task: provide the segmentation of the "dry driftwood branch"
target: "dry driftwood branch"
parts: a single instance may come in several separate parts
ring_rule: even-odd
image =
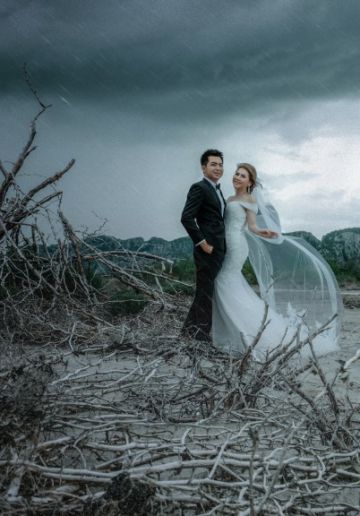
[[[23,68],[25,80],[30,90],[33,94],[39,104],[44,110],[52,106],[50,105],[52,104],[46,105],[44,104],[40,98],[32,83],[30,74],[29,74],[26,63],[23,63]]]
[[[57,172],[52,176],[48,178],[43,181],[38,185],[30,190],[24,197],[21,202],[22,206],[26,206],[33,197],[40,191],[44,189],[48,186],[60,180],[64,174],[72,168],[75,163],[75,161],[73,158],[61,171]]]
[[[160,301],[164,305],[162,293],[152,288],[147,284],[132,274],[128,273],[125,269],[112,262],[105,257],[100,251],[98,251],[92,246],[85,242],[80,240],[74,233],[73,235],[76,241],[83,246],[91,251],[92,256],[95,256],[97,261],[107,266],[107,267],[111,272],[114,277],[119,279],[122,283],[133,288],[137,291],[145,294],[155,300]]]
[[[60,196],[59,192],[48,195],[42,199],[35,201],[33,205],[28,207],[29,203],[34,199],[35,195],[57,182],[67,171],[71,169],[75,161],[71,160],[65,168],[49,177],[30,190],[27,194],[22,194],[16,182],[17,176],[20,172],[27,158],[36,148],[33,144],[37,135],[36,123],[38,119],[51,105],[46,105],[42,102],[32,84],[30,76],[24,64],[24,71],[25,79],[30,90],[40,105],[41,109],[32,120],[30,126],[30,133],[28,139],[10,171],[6,171],[2,163],[0,164],[0,168],[4,177],[3,181],[0,185],[0,212],[3,223],[8,231],[14,228],[18,232],[18,226],[36,212],[40,207],[49,202],[55,197]],[[0,243],[4,236],[4,229],[0,233]]]
[[[77,239],[74,231],[70,223],[61,211],[59,211],[59,215],[64,227],[65,232],[71,242],[73,248],[75,253],[77,268],[82,280],[82,283],[88,292],[85,275],[83,267],[81,254]]]
[[[101,253],[103,257],[110,257],[115,256],[113,257],[122,256],[132,258],[143,258],[151,260],[163,262],[171,266],[173,265],[174,261],[164,257],[145,252],[135,251],[135,252],[127,250],[123,251],[115,250],[117,251],[102,251]],[[96,260],[97,256],[96,254],[82,254],[82,258],[85,260]]]
[[[40,105],[41,109],[35,116],[31,122],[30,127],[30,133],[27,141],[23,149],[19,155],[10,172],[6,172],[2,165],[1,169],[5,178],[0,187],[0,210],[4,202],[5,197],[9,189],[14,183],[16,175],[18,174],[28,156],[37,148],[32,146],[36,136],[36,120],[52,105],[44,105],[39,98],[31,83],[30,77],[26,69],[26,64],[24,67],[25,79],[29,88],[32,92]]]

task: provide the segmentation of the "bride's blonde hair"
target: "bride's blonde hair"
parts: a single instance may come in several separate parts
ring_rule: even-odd
[[[240,163],[238,164],[235,172],[237,172],[240,168],[244,168],[248,172],[250,181],[251,181],[250,192],[258,185],[257,178],[257,173],[256,168],[252,165],[248,163]]]

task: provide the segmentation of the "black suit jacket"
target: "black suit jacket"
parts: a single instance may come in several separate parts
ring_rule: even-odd
[[[225,231],[224,220],[221,211],[221,204],[219,200],[215,188],[206,180],[204,179],[191,186],[187,198],[182,214],[181,221],[195,245],[204,239],[217,250],[225,252]]]

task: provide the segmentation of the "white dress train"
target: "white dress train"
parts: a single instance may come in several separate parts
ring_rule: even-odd
[[[213,301],[213,322],[212,331],[213,341],[216,347],[235,356],[242,355],[251,344],[262,326],[266,306],[264,301],[250,286],[244,277],[241,271],[249,253],[248,241],[246,234],[246,210],[251,210],[257,213],[258,208],[256,203],[234,200],[227,203],[225,223],[227,249],[222,268],[215,281],[215,287]],[[254,349],[254,356],[258,359],[264,358],[267,353],[280,345],[284,345],[290,342],[298,330],[300,339],[304,339],[308,336],[310,331],[298,312],[288,303],[286,315],[282,314],[270,307],[267,316],[267,325]],[[313,342],[317,355],[325,354],[338,349],[335,328],[330,328],[315,338]],[[309,346],[305,346],[302,352],[302,356],[308,356],[310,352]]]

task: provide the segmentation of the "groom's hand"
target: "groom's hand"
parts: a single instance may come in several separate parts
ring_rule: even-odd
[[[200,244],[199,245],[204,252],[208,254],[212,254],[214,247],[206,242],[207,241],[205,241]]]

